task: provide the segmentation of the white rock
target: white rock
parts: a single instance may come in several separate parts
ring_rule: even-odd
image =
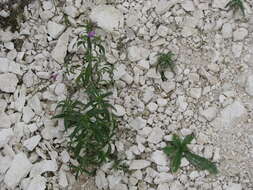
[[[221,126],[229,128],[235,122],[236,122],[241,119],[245,116],[247,112],[245,108],[242,103],[236,100],[230,105],[229,105],[222,110],[220,116],[214,120],[212,124],[216,126]]]
[[[62,64],[64,63],[64,59],[67,53],[67,49],[68,45],[69,37],[71,31],[69,28],[67,31],[62,34],[58,40],[56,45],[52,52],[52,54],[51,54],[53,59],[57,61],[57,62]]]
[[[118,80],[123,76],[126,74],[126,66],[123,64],[118,65],[116,68],[115,68],[113,72],[114,76],[113,75],[114,80]]]
[[[212,121],[217,115],[218,110],[217,109],[216,107],[210,107],[205,110],[200,112],[200,113],[203,117],[209,121]]]
[[[167,183],[163,183],[158,185],[157,190],[169,190],[170,189],[168,184]]]
[[[149,87],[148,87],[144,89],[144,92],[142,100],[146,103],[147,103],[153,98],[155,94],[154,93],[154,89],[153,89]]]
[[[173,176],[172,174],[165,172],[161,172],[163,173],[159,173],[157,177],[155,178],[154,183],[157,184],[163,183],[172,182],[174,177]]]
[[[64,150],[65,151],[61,152],[60,156],[61,154],[61,159],[63,163],[65,163],[69,162],[70,158],[69,153],[68,152]]]
[[[191,180],[193,180],[197,178],[198,176],[199,178],[199,173],[196,171],[192,171],[194,172],[191,172],[189,176]]]
[[[16,154],[11,164],[11,166],[9,170],[7,172],[4,179],[5,184],[10,188],[14,189],[18,184],[21,180],[22,179],[28,174],[32,166],[32,165],[28,159],[27,158],[25,154],[21,152],[21,153]]]
[[[233,40],[236,41],[244,40],[244,39],[248,34],[248,30],[244,28],[241,28],[237,29],[237,30],[233,32]]]
[[[11,124],[11,120],[10,120],[9,116],[4,113],[1,113],[0,116],[0,128],[10,128]]]
[[[59,172],[59,183],[60,187],[65,188],[68,186],[68,182],[67,177],[65,171],[61,170]]]
[[[182,4],[183,9],[185,9],[185,11],[194,11],[195,9],[195,5],[194,7],[193,1],[185,0],[184,1]]]
[[[30,176],[32,177],[40,175],[46,172],[53,172],[57,171],[58,168],[57,163],[55,160],[45,160],[41,161],[33,165],[33,167],[31,169]]]
[[[189,92],[189,94],[192,98],[199,99],[201,97],[202,89],[200,88],[191,88]]]
[[[225,9],[225,7],[229,1],[230,0],[214,0],[212,6],[212,7],[216,8]]]
[[[0,99],[0,114],[2,114],[5,110],[7,106],[7,102],[3,99]]]
[[[0,41],[3,42],[8,42],[15,38],[15,34],[10,32],[9,30],[5,30],[7,31],[0,30]]]
[[[162,141],[164,134],[164,133],[162,129],[158,127],[154,127],[152,130],[151,134],[149,135],[147,140],[148,142],[156,144]]]
[[[162,25],[161,24],[157,30],[157,33],[159,36],[166,37],[168,33],[168,27]]]
[[[28,100],[28,104],[31,109],[32,107],[32,109],[36,114],[40,114],[42,111],[42,106],[39,98],[38,95],[34,95],[31,99]]]
[[[157,72],[155,68],[150,68],[152,69],[149,69],[146,75],[147,77],[155,79],[160,79],[161,77],[159,72]]]
[[[12,158],[8,156],[2,157],[1,155],[0,157],[0,161],[1,159],[0,164],[0,175],[7,173],[6,172],[9,168],[10,167],[12,162]]]
[[[147,167],[150,166],[151,163],[149,161],[145,160],[133,160],[130,165],[129,168],[131,170],[139,170]]]
[[[45,177],[39,176],[35,176],[31,181],[29,185],[27,190],[45,190],[46,188],[46,181],[47,181]]]
[[[8,67],[9,72],[14,74],[21,75],[24,73],[21,71],[21,67],[20,64],[16,63],[12,61],[9,63],[9,69]]]
[[[222,28],[222,35],[224,39],[231,38],[233,33],[232,25],[229,23],[225,23]]]
[[[114,190],[128,190],[128,189],[127,185],[123,184],[117,184],[111,189]]]
[[[3,73],[8,72],[9,64],[9,60],[6,58],[0,58],[0,73]]]
[[[70,5],[66,7],[65,6],[64,11],[65,13],[73,18],[77,17],[79,14],[78,9],[75,7],[71,5]]]
[[[4,145],[8,144],[9,140],[14,136],[13,130],[10,128],[6,129],[0,129],[0,147],[1,149]]]
[[[184,112],[187,108],[188,107],[188,103],[185,101],[185,97],[183,96],[178,96],[176,103],[178,106],[178,108],[180,112]]]
[[[248,95],[253,96],[253,74],[252,74],[248,76],[247,79],[246,83],[245,90],[248,94]]]
[[[58,83],[55,88],[55,94],[59,96],[66,95],[67,93],[67,89],[65,84],[63,83]]]
[[[90,17],[92,21],[97,23],[98,26],[105,30],[109,32],[113,32],[118,29],[123,27],[124,21],[124,17],[122,13],[117,9],[110,5],[100,5],[98,6],[93,8],[91,13],[90,16]]]
[[[116,104],[118,105],[114,105],[114,107],[116,110],[117,111],[113,110],[113,113],[117,116],[124,116],[126,112],[124,107],[121,107],[123,106]]]
[[[148,122],[140,117],[136,117],[138,118],[133,119],[129,124],[133,129],[138,130],[142,129],[142,128],[146,127],[146,123]]]
[[[50,36],[54,39],[57,39],[62,33],[65,29],[66,27],[64,25],[56,23],[56,22],[49,21],[47,24],[47,31]]]
[[[156,150],[156,151],[151,154],[151,161],[152,161],[158,165],[163,166],[164,166],[168,165],[168,161],[167,157],[163,151]]]
[[[45,126],[45,127],[41,132],[42,137],[47,140],[50,140],[56,137],[57,138],[61,137],[60,136],[59,129],[55,127],[49,126]]]
[[[105,176],[105,173],[101,170],[99,170],[96,175],[95,180],[96,185],[98,188],[99,189],[107,189],[108,187],[108,182]]]
[[[107,177],[109,184],[109,189],[113,189],[116,185],[120,184],[120,183],[122,179],[122,177],[118,175],[114,176],[115,175],[110,175]]]
[[[233,183],[229,185],[225,190],[242,190],[242,188],[241,184],[237,184]]]
[[[149,61],[143,59],[139,61],[137,65],[138,67],[139,68],[143,70],[148,70],[150,68]]]
[[[29,123],[35,115],[35,114],[32,109],[28,106],[25,106],[23,109],[23,120],[25,123]]]
[[[121,79],[129,85],[133,82],[133,77],[127,73],[124,74],[126,75],[123,75]]]
[[[152,102],[147,105],[148,110],[152,113],[156,111],[158,107],[159,106],[155,103]]]
[[[41,136],[39,135],[35,135],[37,136],[34,136],[24,141],[23,145],[30,151],[32,151],[38,144],[41,139]]]
[[[171,92],[173,90],[177,87],[176,86],[175,82],[162,82],[161,84],[161,88],[167,93]]]
[[[168,101],[166,99],[162,98],[158,98],[157,101],[158,106],[163,107],[167,105]]]
[[[180,0],[169,0],[171,1],[163,0],[159,0],[159,1],[156,5],[155,10],[157,13],[157,14],[161,15],[163,14],[171,8],[171,7],[180,2]]]
[[[239,58],[241,55],[243,47],[243,44],[241,43],[234,43],[232,46],[232,51],[235,58]]]
[[[7,73],[3,74],[0,74],[0,90],[4,92],[11,93],[15,92],[18,81],[18,79],[16,75],[11,73]]]
[[[133,62],[138,61],[144,59],[146,59],[149,55],[150,51],[149,50],[142,47],[132,46],[127,49],[128,53],[128,56],[129,60]]]

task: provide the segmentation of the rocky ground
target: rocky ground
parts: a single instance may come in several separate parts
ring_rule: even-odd
[[[34,0],[24,10],[25,20],[20,23],[20,31],[12,32],[8,29],[0,29],[0,185],[0,189],[49,190],[54,189],[73,190],[77,189],[92,190],[100,189],[109,190],[246,190],[253,189],[253,39],[253,0],[244,1],[246,17],[239,12],[228,11],[224,8],[228,0],[110,0],[54,0]],[[107,60],[115,66],[114,78],[116,82],[112,99],[117,110],[116,114],[120,117],[120,124],[115,147],[121,157],[129,167],[129,171],[111,170],[112,163],[108,163],[101,167],[94,178],[82,176],[76,181],[67,164],[74,161],[66,150],[66,138],[62,121],[52,120],[57,102],[64,99],[68,93],[66,86],[72,78],[64,77],[64,58],[71,53],[75,54],[73,61],[79,62],[83,51],[76,46],[78,36],[84,31],[81,26],[88,17],[98,24],[97,34],[102,36],[106,41]],[[187,160],[183,160],[180,171],[174,174],[170,172],[168,159],[161,150],[175,133],[185,136],[193,132],[197,135],[190,147],[194,152],[216,162],[220,173],[216,176],[209,175],[208,171],[198,171],[190,165]],[[172,51],[175,55],[176,73],[166,72],[167,81],[162,81],[159,73],[155,73],[156,53]],[[8,16],[8,10],[2,9],[0,14],[3,18]]]

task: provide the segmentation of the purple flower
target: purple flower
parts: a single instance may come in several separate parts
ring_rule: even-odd
[[[92,31],[88,32],[88,37],[91,38],[95,36],[95,31]]]
[[[55,81],[57,78],[58,74],[56,73],[57,74],[53,74],[49,77]]]

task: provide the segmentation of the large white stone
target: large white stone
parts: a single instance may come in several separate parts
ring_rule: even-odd
[[[150,166],[151,162],[150,164],[150,161],[144,160],[133,160],[130,165],[129,168],[131,170],[139,170],[147,167]]]
[[[233,32],[233,40],[235,41],[239,41],[244,40],[244,39],[248,34],[248,30],[244,28],[238,28],[237,30]]]
[[[11,120],[10,120],[9,116],[4,113],[1,113],[0,116],[0,128],[10,128],[11,124]]]
[[[184,0],[184,2],[182,4],[183,9],[185,9],[187,11],[194,11],[195,9],[195,5],[194,7],[193,1],[188,0]]]
[[[149,50],[142,47],[132,46],[128,48],[128,56],[129,60],[133,62],[143,60],[141,59],[146,59],[149,55],[150,51]]]
[[[245,90],[248,94],[248,95],[253,96],[253,74],[252,74],[248,76],[246,83]]]
[[[163,151],[156,150],[156,151],[151,154],[151,161],[152,161],[158,165],[163,166],[164,166],[168,165],[168,161],[167,157]]]
[[[113,110],[113,113],[117,116],[124,116],[125,114],[125,108],[120,105],[116,104],[118,105],[114,105],[114,108],[117,110]]]
[[[52,54],[51,54],[53,59],[57,61],[57,62],[62,64],[64,63],[64,59],[67,53],[67,49],[68,45],[69,37],[71,31],[69,28],[67,31],[62,34],[58,40],[56,45],[52,52]]]
[[[147,122],[147,121],[141,118],[142,117],[138,117],[130,121],[129,125],[134,129],[137,130],[139,130],[145,127]]]
[[[18,81],[18,79],[16,75],[11,73],[7,73],[3,74],[0,74],[0,90],[4,92],[11,93],[15,92]]]
[[[64,7],[64,11],[65,13],[73,18],[77,17],[79,14],[79,12],[77,8],[71,5]]]
[[[168,33],[168,27],[164,26],[165,25],[160,25],[158,29],[157,30],[158,35],[163,36],[161,37],[166,37]]]
[[[29,185],[27,190],[45,190],[46,188],[46,180],[47,182],[46,178],[38,175],[39,176],[35,176],[31,181]]]
[[[39,135],[35,135],[37,136],[34,136],[24,141],[23,145],[29,150],[32,151],[38,144],[41,139],[41,136]]]
[[[212,121],[216,116],[218,111],[216,107],[210,107],[205,110],[200,112],[200,113],[203,117],[209,121]]]
[[[122,28],[124,23],[124,17],[122,13],[117,9],[110,5],[101,5],[94,7],[91,12],[90,17],[92,21],[97,23],[98,26],[109,32],[113,32],[119,28]]]
[[[68,182],[66,172],[62,170],[60,170],[59,173],[59,184],[62,188],[66,188],[68,186]]]
[[[0,58],[0,73],[4,73],[8,71],[9,65],[9,60],[6,58]]]
[[[25,106],[23,109],[23,120],[25,123],[29,123],[35,115],[35,114],[32,109],[28,106]]]
[[[201,97],[202,89],[200,88],[191,88],[189,92],[189,94],[192,98],[199,99]]]
[[[0,161],[1,159],[0,164],[0,175],[5,174],[5,173],[9,168],[10,167],[12,162],[12,158],[8,156],[2,157],[1,155],[0,157]]]
[[[103,171],[99,170],[96,175],[95,180],[96,185],[98,188],[99,189],[107,189],[108,187],[108,182],[105,176],[105,173]]]
[[[231,184],[227,187],[226,188],[225,190],[242,190],[242,188],[241,184],[237,184],[233,183]]]
[[[49,21],[47,24],[47,31],[50,36],[54,39],[57,39],[62,33],[65,29],[66,27],[64,25],[56,23],[56,22]]]
[[[0,148],[1,148],[8,143],[10,139],[14,136],[13,130],[10,128],[6,129],[0,129]]]
[[[214,0],[212,6],[212,7],[217,8],[224,9],[227,4],[230,0]]]
[[[222,34],[223,38],[228,39],[226,38],[231,38],[233,33],[232,25],[229,23],[225,23],[222,28]]]
[[[7,172],[4,179],[5,184],[10,188],[14,189],[18,184],[21,180],[22,179],[28,174],[32,166],[32,165],[30,162],[27,158],[25,154],[21,152],[21,153],[16,154],[13,160],[10,168]]]
[[[160,15],[163,14],[171,8],[171,7],[180,2],[180,0],[169,0],[171,1],[163,0],[158,0],[160,1],[156,4],[155,11],[158,12],[156,13]]]
[[[163,184],[159,184],[157,188],[157,190],[168,190],[169,189],[169,185],[166,183],[161,183]]]
[[[44,160],[42,161],[37,163],[33,165],[33,167],[31,169],[30,176],[33,177],[35,176],[40,175],[46,172],[53,172],[57,171],[58,168],[57,163],[55,160]]]
[[[158,127],[154,127],[152,130],[152,131],[148,137],[147,141],[151,143],[157,144],[157,143],[161,142],[164,135],[164,133],[162,129]]]

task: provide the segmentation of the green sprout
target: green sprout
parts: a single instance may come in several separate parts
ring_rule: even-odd
[[[163,148],[164,153],[169,156],[171,160],[170,165],[171,170],[172,172],[176,172],[179,168],[180,167],[182,158],[184,157],[193,165],[197,168],[201,170],[208,170],[211,174],[215,174],[219,173],[215,165],[210,161],[203,157],[197,155],[193,153],[188,149],[187,145],[190,144],[194,137],[193,133],[192,135],[187,135],[182,141],[177,135],[173,135],[173,139],[169,143],[170,145]]]
[[[169,53],[159,53],[158,56],[159,56],[157,62],[156,68],[156,72],[159,72],[161,75],[161,77],[163,81],[167,80],[167,78],[165,76],[165,71],[169,68],[175,75],[174,67],[175,67],[174,63],[172,59],[174,55],[172,52],[167,52]]]
[[[229,7],[229,10],[233,9],[235,11],[239,9],[241,10],[244,16],[245,16],[245,9],[243,4],[243,0],[230,0],[225,7],[225,8]]]

